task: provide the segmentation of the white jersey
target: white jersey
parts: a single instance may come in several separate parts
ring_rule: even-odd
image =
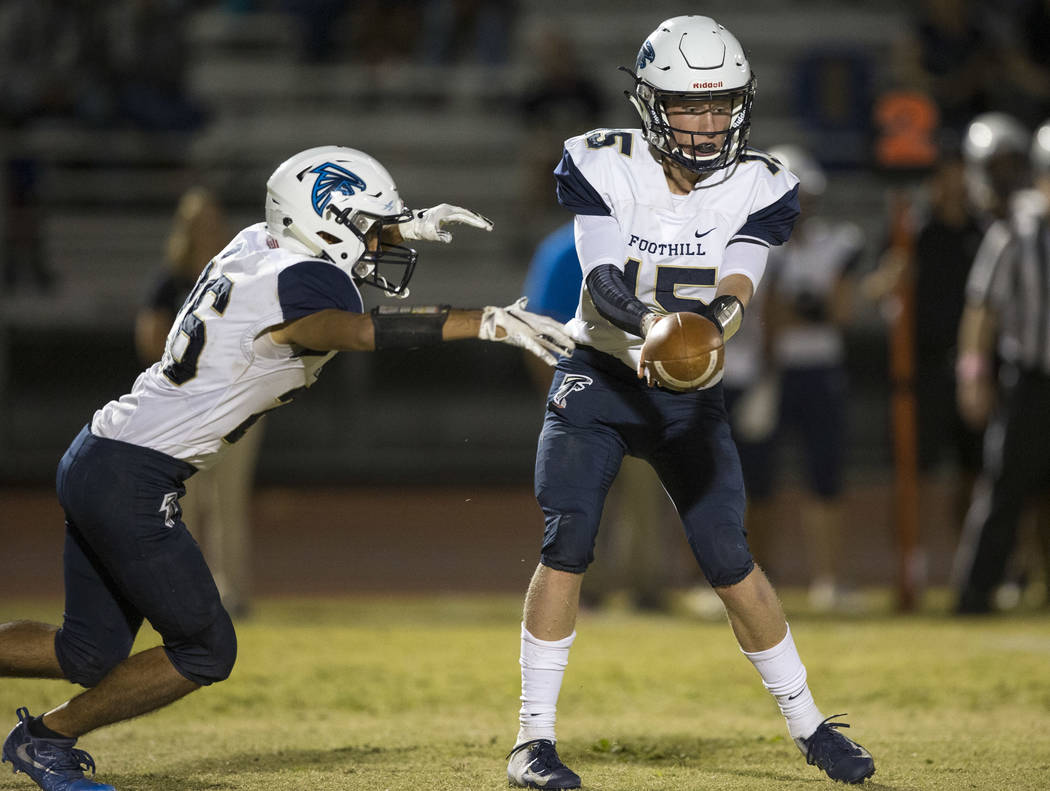
[[[242,230],[204,270],[175,320],[161,360],[139,375],[130,393],[96,411],[91,426],[92,434],[157,450],[202,469],[207,468],[265,412],[292,400],[295,394],[314,383],[322,367],[335,352],[317,352],[275,343],[266,329],[328,308],[362,312],[361,294],[347,273],[330,262],[294,254],[276,246],[263,222]]]
[[[768,265],[773,279],[772,288],[777,297],[791,304],[798,304],[805,300],[827,306],[831,304],[837,284],[843,276],[855,268],[864,247],[864,237],[859,227],[849,222],[832,223],[819,217],[803,220],[799,233],[781,248],[771,253]],[[775,338],[773,350],[776,361],[782,367],[797,367],[835,365],[844,362],[845,350],[842,334],[828,316],[825,320],[797,324],[784,328]]]
[[[672,195],[660,163],[651,153],[639,129],[600,130],[566,140],[562,160],[555,171],[559,202],[579,215],[610,215],[618,224],[623,243],[620,261],[581,261],[584,280],[594,267],[610,262],[623,269],[626,283],[646,306],[658,312],[694,311],[714,298],[719,281],[730,274],[745,274],[757,287],[762,271],[725,265],[727,247],[740,242],[766,248],[786,241],[798,212],[797,178],[769,156],[754,150],[745,150],[736,166],[712,174],[687,196]],[[591,346],[616,357],[635,369],[643,340],[611,324],[599,314],[584,285],[575,318],[567,326],[576,343]]]

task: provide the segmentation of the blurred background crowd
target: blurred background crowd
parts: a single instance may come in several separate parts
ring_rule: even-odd
[[[1045,0],[712,0],[706,3],[553,0],[5,0],[0,15],[0,485],[48,485],[59,455],[96,407],[122,393],[156,354],[181,292],[232,231],[261,219],[265,179],[288,154],[317,144],[343,144],[364,150],[386,163],[410,207],[453,201],[494,219],[494,234],[459,233],[451,247],[423,246],[410,302],[501,305],[521,294],[535,251],[571,218],[554,201],[552,172],[565,138],[595,128],[637,125],[622,92],[632,85],[615,67],[632,64],[641,39],[663,18],[686,12],[710,14],[742,41],[758,80],[751,146],[780,150],[803,179],[806,212],[792,244],[770,268],[764,304],[749,311],[755,338],[734,340],[727,375],[752,492],[755,553],[780,578],[808,581],[815,604],[840,605],[848,585],[892,578],[895,568],[855,561],[852,581],[835,570],[843,546],[864,547],[858,534],[879,530],[892,545],[900,450],[891,402],[899,387],[891,338],[913,295],[920,329],[908,335],[913,373],[902,383],[918,404],[912,477],[919,489],[924,576],[944,582],[980,463],[980,425],[965,424],[954,407],[955,345],[966,277],[981,236],[998,211],[986,160],[967,161],[966,136],[973,120],[989,112],[1006,113],[1026,135],[1050,116],[1050,3]],[[515,350],[474,345],[427,351],[340,356],[325,369],[326,383],[291,410],[269,416],[257,466],[259,484],[529,484],[543,400]],[[809,559],[792,560],[773,525],[793,521],[809,539]],[[1010,571],[1020,588],[1047,576],[1037,567]],[[660,580],[677,578],[656,560]],[[1027,136],[1010,151],[1026,157]]]

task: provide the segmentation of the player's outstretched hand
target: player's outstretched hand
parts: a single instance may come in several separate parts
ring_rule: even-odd
[[[526,311],[527,298],[521,297],[513,304],[504,308],[488,306],[484,308],[478,337],[483,340],[503,342],[525,349],[538,357],[549,365],[555,365],[557,361],[555,355],[571,355],[574,349],[574,342],[565,331],[564,325],[549,317]]]
[[[452,235],[449,231],[443,230],[444,226],[456,223],[468,225],[488,231],[492,231],[493,225],[492,221],[482,215],[464,208],[448,204],[440,204],[433,207],[412,212],[413,218],[397,225],[403,239],[410,240],[440,241],[446,244],[452,242]]]

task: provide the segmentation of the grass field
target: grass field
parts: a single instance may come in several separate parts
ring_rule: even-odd
[[[431,598],[274,599],[261,601],[253,618],[239,624],[240,659],[231,679],[145,718],[98,731],[80,741],[99,763],[99,778],[123,791],[430,789],[505,789],[505,756],[516,733],[519,601],[515,597]],[[874,615],[835,618],[808,616],[793,606],[786,602],[816,698],[826,715],[848,711],[852,735],[872,751],[879,770],[867,787],[878,789],[1050,789],[1050,614],[1039,610],[997,619],[958,620],[935,613],[896,618],[876,602]],[[584,788],[604,791],[814,789],[836,787],[803,759],[788,739],[781,717],[750,664],[740,654],[725,623],[612,611],[582,615],[560,702],[559,749],[568,764],[584,778]],[[0,687],[0,728],[8,729],[20,704],[38,714],[75,691],[65,683],[4,679]],[[54,621],[61,611],[58,601],[0,601],[0,621],[22,616]],[[36,788],[25,776],[8,774],[4,764],[0,791]],[[147,628],[142,645],[158,641]]]

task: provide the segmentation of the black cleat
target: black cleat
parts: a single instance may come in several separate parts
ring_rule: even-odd
[[[806,758],[808,764],[815,765],[835,781],[852,784],[859,784],[874,774],[875,766],[871,755],[864,748],[834,729],[851,727],[847,724],[839,722],[830,722],[831,718],[846,715],[833,715],[822,722],[809,738],[796,738],[795,742]]]
[[[563,764],[558,755],[553,742],[547,739],[536,739],[517,745],[508,756],[509,761],[507,771],[509,783],[513,786],[537,789],[580,789],[581,782],[580,777]]]

